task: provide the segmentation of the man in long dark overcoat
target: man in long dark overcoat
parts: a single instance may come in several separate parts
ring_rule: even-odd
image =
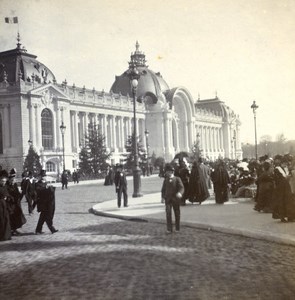
[[[184,193],[184,187],[182,182],[180,178],[174,175],[174,170],[173,165],[167,164],[165,168],[165,178],[163,183],[161,192],[162,198],[165,202],[166,210],[167,233],[172,233],[172,207],[174,212],[175,218],[175,229],[177,233],[180,229],[180,202],[182,197]]]
[[[41,179],[36,183],[37,203],[37,209],[40,214],[38,222],[35,233],[38,234],[42,234],[42,228],[45,221],[47,225],[52,234],[58,231],[53,225],[53,220],[55,209],[55,187],[48,185],[45,178],[46,176],[46,171],[42,169],[41,174]]]

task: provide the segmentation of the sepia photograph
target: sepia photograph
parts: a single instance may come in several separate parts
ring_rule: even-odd
[[[4,300],[144,299],[211,300],[220,299],[295,300],[295,100],[295,0],[152,0],[145,2],[127,0],[0,0],[0,298]]]

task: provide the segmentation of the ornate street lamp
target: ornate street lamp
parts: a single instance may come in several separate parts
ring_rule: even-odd
[[[148,140],[149,132],[146,128],[145,133],[146,141],[147,157],[147,176],[151,175],[150,174],[149,169],[149,144]]]
[[[66,129],[66,127],[63,122],[62,120],[62,123],[60,127],[60,129],[62,136],[63,153],[63,169],[65,172],[65,150],[64,141],[64,137]]]
[[[28,142],[29,147],[31,147],[33,144],[32,140],[29,139]]]
[[[256,162],[258,159],[257,144],[257,137],[256,122],[256,111],[258,107],[258,105],[256,105],[256,101],[253,101],[253,105],[252,103],[251,107],[253,111],[254,119],[255,138],[255,152]]]
[[[134,125],[134,138],[133,142],[134,152],[134,157],[133,178],[133,183],[134,189],[132,197],[140,197],[144,195],[141,192],[141,169],[139,168],[138,161],[137,135],[137,130],[136,109],[136,95],[137,91],[138,81],[140,77],[140,73],[136,66],[136,62],[135,61],[131,61],[130,63],[129,61],[129,68],[127,72],[127,75],[129,78],[131,86],[133,98],[133,107],[134,119],[133,117]]]

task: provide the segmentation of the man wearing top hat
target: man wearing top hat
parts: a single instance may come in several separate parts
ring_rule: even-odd
[[[53,225],[53,220],[55,209],[55,187],[54,187],[50,185],[46,182],[46,171],[42,169],[41,174],[40,173],[41,178],[36,184],[35,188],[37,196],[37,209],[40,214],[39,218],[35,232],[37,234],[42,234],[42,228],[45,221],[47,225],[52,234],[58,231]]]

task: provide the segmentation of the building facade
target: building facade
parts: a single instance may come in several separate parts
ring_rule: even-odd
[[[127,139],[132,135],[134,122],[132,93],[129,79],[125,72],[117,76],[109,92],[99,91],[82,87],[70,86],[66,81],[58,83],[52,71],[46,66],[37,60],[37,56],[28,53],[21,45],[19,36],[17,46],[14,50],[5,51],[0,53],[0,164],[5,168],[15,167],[21,170],[31,142],[40,156],[42,165],[49,173],[56,174],[62,172],[64,152],[66,169],[72,170],[78,168],[80,150],[90,123],[98,125],[105,137],[106,146],[112,155],[110,163],[114,164],[121,161]],[[193,145],[198,139],[204,156],[212,160],[222,157],[238,159],[242,157],[240,138],[240,127],[241,123],[238,116],[222,101],[217,98],[206,100],[194,99],[186,88],[182,87],[170,88],[161,75],[150,70],[146,64],[145,55],[138,49],[140,44],[136,43],[136,50],[131,55],[131,60],[135,63],[141,74],[138,84],[136,111],[137,132],[146,148],[145,130],[149,130],[149,153],[164,157],[166,161],[171,160],[175,154],[181,151],[189,152]],[[60,128],[62,123],[67,127],[63,136]]]

